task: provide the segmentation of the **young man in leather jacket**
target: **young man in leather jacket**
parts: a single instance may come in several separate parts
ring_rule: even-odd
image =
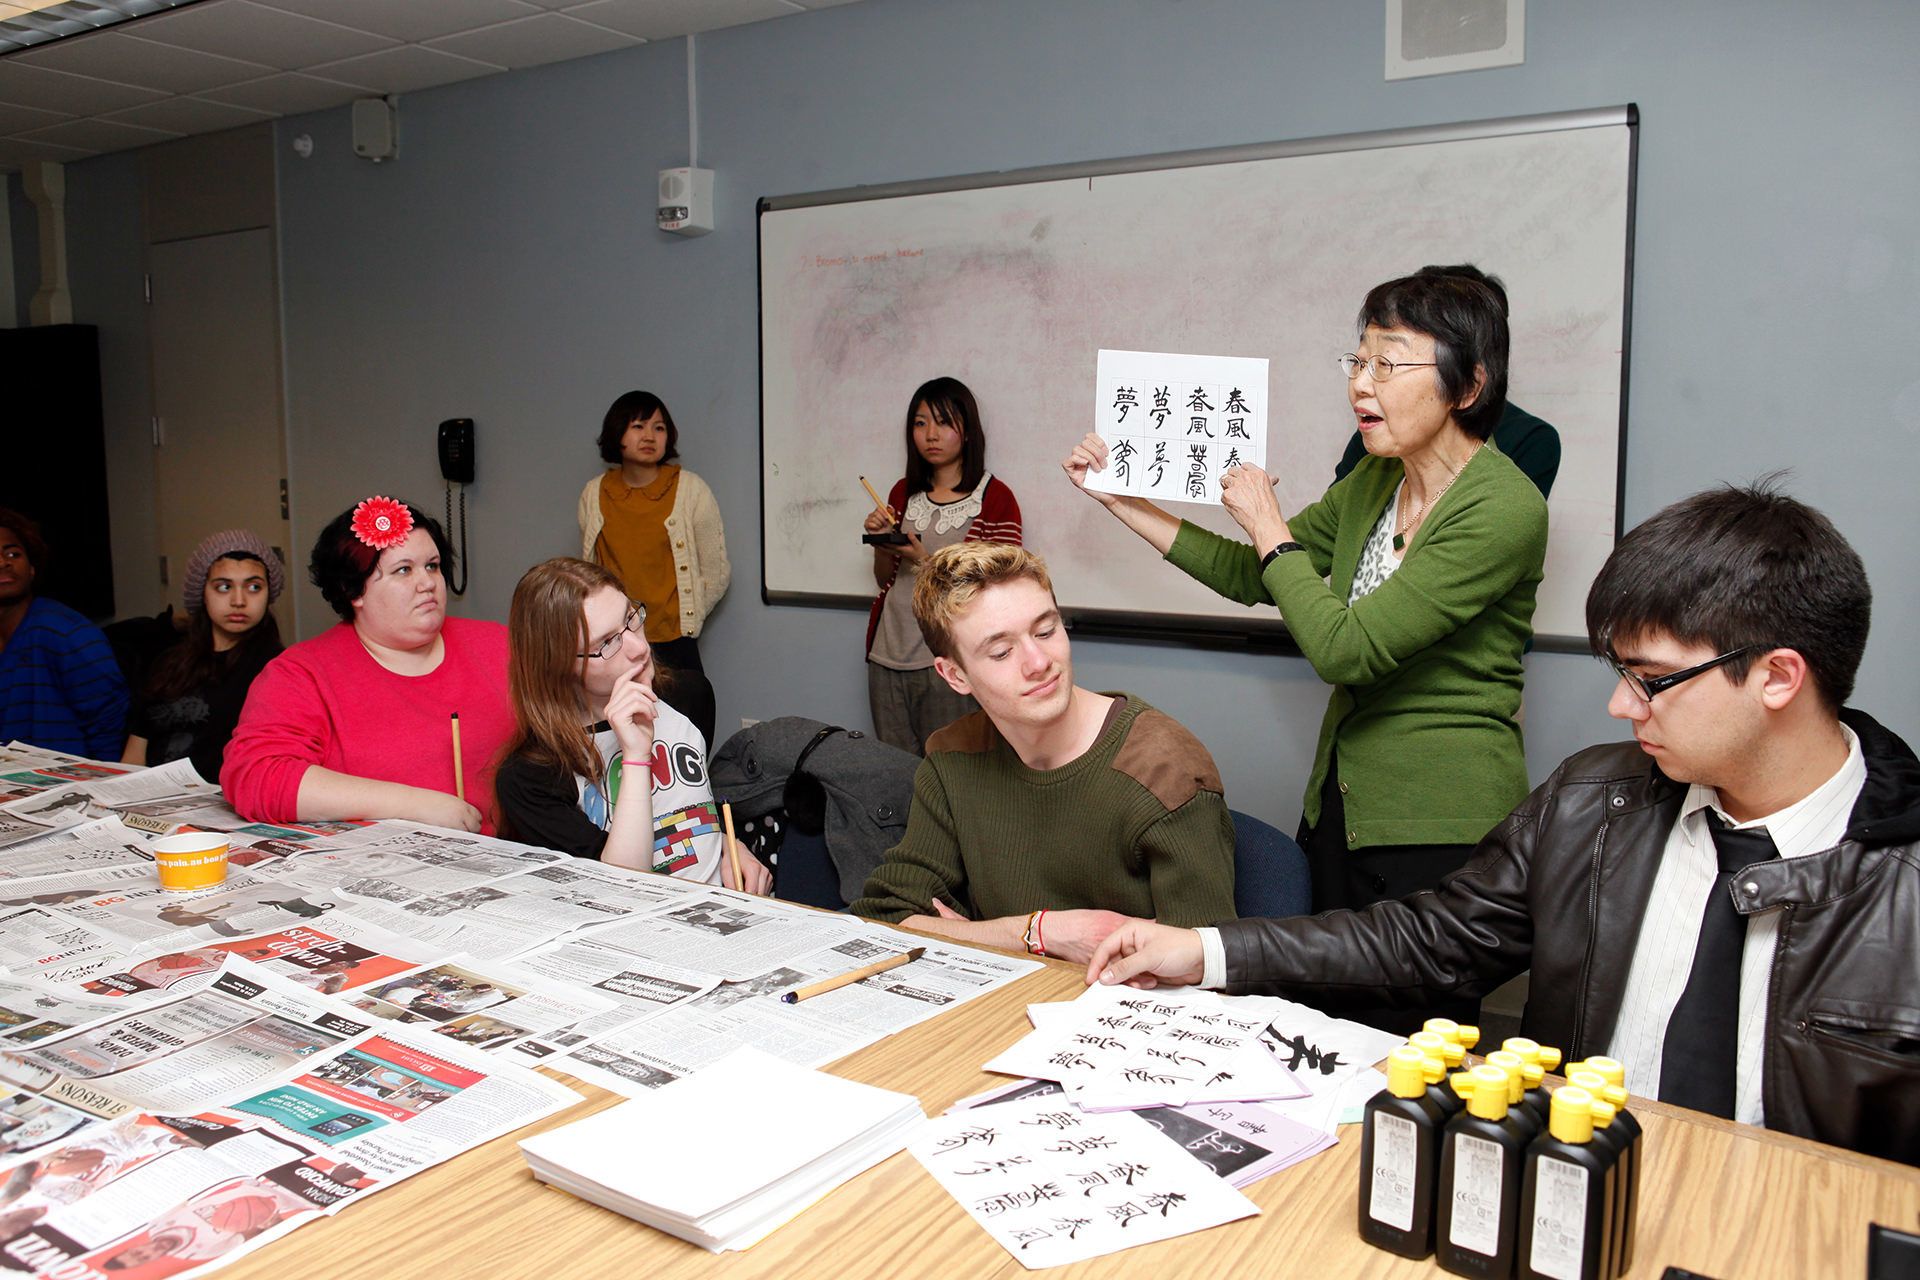
[[[1632,1091],[1889,1158],[1920,1162],[1920,761],[1900,738],[1861,712],[1844,708],[1866,639],[1871,596],[1862,562],[1823,514],[1768,489],[1725,488],[1695,495],[1663,510],[1623,538],[1591,588],[1587,608],[1591,646],[1618,674],[1608,712],[1630,725],[1635,740],[1575,754],[1480,844],[1471,862],[1432,891],[1364,909],[1183,931],[1135,920],[1113,932],[1089,961],[1089,982],[1201,983],[1235,992],[1277,993],[1329,1008],[1391,1001],[1410,1007],[1486,992],[1531,969],[1524,1033],[1579,1057],[1605,1053],[1625,1061]]]

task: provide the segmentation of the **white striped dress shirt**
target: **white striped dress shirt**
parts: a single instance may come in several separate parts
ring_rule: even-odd
[[[1736,828],[1766,827],[1783,859],[1829,850],[1841,840],[1867,775],[1859,741],[1851,729],[1841,725],[1848,744],[1848,759],[1832,777],[1803,799],[1769,816],[1739,824],[1719,810],[1716,790],[1695,783],[1689,788],[1679,817],[1670,831],[1648,900],[1608,1055],[1625,1064],[1627,1089],[1636,1094],[1656,1097],[1668,1023],[1688,981],[1707,899],[1719,870],[1705,810],[1712,808]],[[1766,1007],[1780,915],[1780,908],[1749,915],[1742,957],[1734,1120],[1763,1126],[1762,1069]]]

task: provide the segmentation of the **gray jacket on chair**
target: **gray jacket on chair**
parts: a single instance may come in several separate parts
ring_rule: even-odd
[[[919,758],[860,732],[833,729],[806,758],[803,771],[821,785],[824,798],[824,838],[838,878],[842,900],[850,902],[859,897],[867,878],[904,835]],[[716,794],[731,803],[738,819],[752,820],[784,807],[786,782],[802,752],[829,724],[801,717],[781,717],[754,724],[731,736],[710,761],[709,773]]]

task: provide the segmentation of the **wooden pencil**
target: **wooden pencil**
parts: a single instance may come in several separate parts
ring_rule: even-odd
[[[459,712],[455,711],[450,716],[453,763],[457,799],[465,802],[463,761]]]

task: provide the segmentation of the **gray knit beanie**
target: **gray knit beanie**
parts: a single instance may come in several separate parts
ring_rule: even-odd
[[[284,568],[279,558],[261,537],[249,530],[235,529],[214,534],[203,540],[188,560],[183,585],[184,605],[190,616],[204,611],[204,590],[209,572],[214,562],[223,558],[253,558],[265,564],[269,605],[279,597],[284,584]]]

